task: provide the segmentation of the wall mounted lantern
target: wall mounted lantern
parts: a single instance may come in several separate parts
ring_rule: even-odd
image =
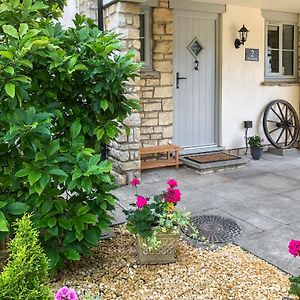
[[[239,31],[239,33],[240,39],[236,39],[234,44],[236,49],[240,48],[241,45],[244,45],[245,41],[246,43],[248,33],[249,31],[245,26],[244,24],[243,26]]]

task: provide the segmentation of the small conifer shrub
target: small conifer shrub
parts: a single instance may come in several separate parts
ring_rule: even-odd
[[[9,259],[7,264],[0,276],[0,300],[52,300],[53,297],[47,284],[48,278],[48,260],[41,247],[38,240],[38,232],[33,227],[29,215],[25,215],[15,223],[16,231],[14,239],[9,244]]]

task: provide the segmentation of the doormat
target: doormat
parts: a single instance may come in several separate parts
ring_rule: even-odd
[[[241,158],[227,153],[221,152],[213,152],[215,153],[203,154],[196,155],[190,156],[185,156],[186,159],[196,162],[201,164],[218,162],[227,161],[237,160]]]

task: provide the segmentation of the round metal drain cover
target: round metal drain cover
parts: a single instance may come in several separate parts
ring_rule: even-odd
[[[215,215],[204,215],[198,216],[191,217],[191,221],[199,232],[199,236],[193,238],[191,230],[184,230],[184,233],[190,238],[199,242],[203,243],[203,237],[207,241],[211,243],[222,244],[226,243],[231,242],[242,233],[241,227],[234,221],[230,219]]]

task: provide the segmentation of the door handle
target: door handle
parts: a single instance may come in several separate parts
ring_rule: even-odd
[[[179,84],[180,80],[185,80],[188,78],[184,77],[180,77],[180,75],[178,71],[176,74],[176,89],[179,89]]]

